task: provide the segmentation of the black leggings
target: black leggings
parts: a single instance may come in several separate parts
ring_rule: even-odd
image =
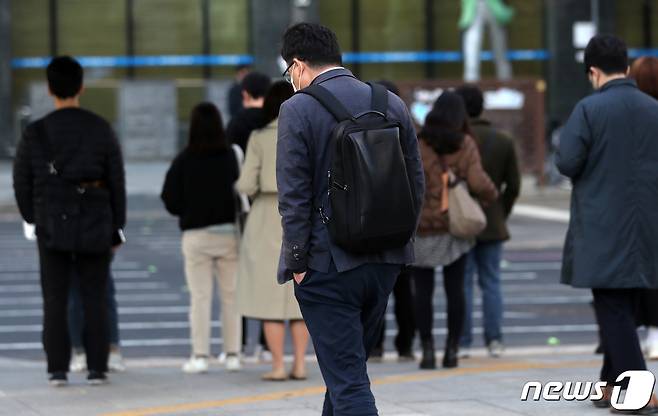
[[[465,255],[454,262],[443,267],[443,280],[447,303],[448,342],[457,343],[462,333],[465,311],[464,278],[466,259]],[[426,342],[432,340],[433,318],[434,309],[433,302],[435,282],[434,269],[429,268],[411,267],[414,292],[414,318],[420,335],[421,341]]]

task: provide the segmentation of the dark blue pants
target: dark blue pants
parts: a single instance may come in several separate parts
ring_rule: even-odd
[[[378,415],[367,372],[366,360],[369,352],[378,340],[383,316],[397,277],[401,270],[401,265],[379,264],[367,264],[346,272],[338,273],[332,262],[328,274],[310,270],[301,284],[295,284],[295,294],[312,339],[320,368],[327,388],[322,416],[371,416]]]
[[[84,313],[81,296],[79,276],[74,273],[71,278],[71,282],[69,295],[68,316],[69,332],[71,341],[71,345],[78,353],[84,349],[83,344]],[[107,309],[107,316],[110,346],[119,346],[118,309],[116,298],[115,286],[112,274],[110,273],[107,280],[107,297],[106,301]]]

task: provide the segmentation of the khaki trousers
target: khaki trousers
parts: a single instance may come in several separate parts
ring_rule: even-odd
[[[239,353],[240,349],[241,331],[240,319],[236,302],[237,296],[237,240],[235,234],[212,232],[204,229],[184,231],[182,239],[182,249],[184,257],[186,281],[190,292],[190,312],[189,316],[191,331],[192,349],[194,355],[210,355],[211,320],[213,292],[213,281],[217,279],[220,301],[220,313],[222,325],[223,350],[227,353]]]

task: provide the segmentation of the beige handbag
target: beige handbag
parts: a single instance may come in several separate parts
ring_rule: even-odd
[[[449,233],[455,237],[466,239],[475,237],[479,234],[486,228],[487,222],[486,217],[479,203],[471,197],[466,182],[459,178],[448,168],[444,165],[444,184],[448,184],[447,201],[447,205],[449,224]],[[446,195],[444,186],[444,197]]]

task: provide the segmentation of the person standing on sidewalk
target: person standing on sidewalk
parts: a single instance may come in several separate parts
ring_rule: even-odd
[[[420,369],[435,369],[436,365],[433,328],[435,275],[435,268],[443,267],[443,281],[446,298],[448,333],[442,365],[445,369],[457,367],[459,340],[462,333],[465,309],[464,286],[464,276],[467,254],[475,244],[474,238],[458,238],[449,233],[449,219],[447,213],[442,211],[441,206],[444,201],[444,189],[443,174],[446,169],[450,169],[456,177],[465,181],[469,191],[483,202],[491,202],[497,198],[496,188],[482,168],[479,153],[468,124],[468,119],[462,98],[453,92],[445,90],[435,103],[420,133],[420,149],[426,181],[426,190],[417,237],[414,243],[416,260],[411,270],[414,293],[415,320],[421,340],[423,353]]]
[[[424,179],[413,122],[403,101],[378,84],[367,85],[342,66],[342,57],[335,33],[326,27],[311,23],[299,23],[289,28],[283,36],[282,57],[288,66],[284,74],[300,94],[296,94],[282,105],[279,118],[277,152],[277,185],[279,193],[279,211],[282,217],[283,239],[278,276],[279,284],[295,279],[295,294],[312,338],[321,371],[327,388],[322,415],[344,415],[375,416],[377,411],[367,372],[366,360],[380,333],[381,320],[397,277],[403,264],[413,263],[412,237],[423,197]],[[353,198],[354,192],[350,186],[337,184],[340,180],[330,155],[338,139],[342,144],[347,138],[334,129],[339,122],[357,122],[355,115],[377,109],[365,117],[379,123],[384,119],[397,125],[396,131],[388,128],[371,137],[379,137],[378,146],[397,153],[399,157],[385,159],[389,162],[367,167],[361,173],[377,179],[377,185],[404,187],[404,194],[395,195],[397,201],[389,201],[389,206],[400,206],[399,201],[404,199],[405,215],[390,222],[404,225],[404,231],[395,240],[395,247],[380,239],[369,253],[357,254],[346,245],[352,241],[344,238],[338,243],[336,231],[330,233],[329,227],[340,217],[329,191],[346,193],[334,195],[338,198]],[[366,196],[370,207],[379,213],[387,209]],[[362,142],[363,146],[352,150],[376,152],[371,144]],[[388,180],[383,180],[381,171],[386,171]],[[403,169],[388,170],[391,165]],[[328,172],[334,172],[330,182]],[[380,224],[382,230],[390,224]],[[377,191],[376,196],[386,197]]]
[[[658,102],[638,89],[635,81],[628,79],[628,56],[626,44],[616,36],[601,34],[592,38],[586,47],[584,56],[585,72],[596,92],[577,103],[563,130],[556,160],[558,170],[572,180],[571,216],[564,249],[561,282],[577,288],[592,289],[595,310],[601,332],[604,360],[600,376],[608,385],[604,399],[595,403],[602,407],[608,406],[612,388],[620,374],[629,370],[647,370],[636,329],[636,309],[639,298],[645,289],[658,289],[658,217],[655,213],[658,199]],[[644,412],[658,413],[658,401],[654,395]]]
[[[504,306],[500,279],[503,242],[510,238],[506,223],[514,204],[520,193],[521,181],[514,141],[504,133],[492,126],[491,122],[481,117],[484,106],[483,92],[475,85],[464,85],[455,91],[464,101],[469,118],[469,123],[480,152],[482,165],[485,171],[499,191],[499,199],[483,208],[487,221],[487,227],[477,238],[476,245],[468,254],[464,281],[465,287],[466,309],[463,332],[460,342],[460,357],[467,357],[472,341],[473,279],[477,273],[479,287],[482,293],[484,338],[491,357],[499,357],[503,351],[503,342],[502,325]]]
[[[243,109],[237,112],[231,119],[226,129],[226,136],[231,144],[237,144],[245,153],[251,132],[265,126],[265,118],[262,109],[265,97],[271,83],[270,77],[260,72],[248,72],[241,81]]]
[[[223,346],[226,357],[225,367],[230,371],[240,370],[240,320],[237,304],[237,284],[236,273],[238,256],[235,203],[236,199],[234,185],[239,175],[238,161],[225,136],[220,111],[212,103],[200,103],[192,110],[188,145],[173,161],[167,173],[161,196],[167,211],[179,218],[179,224],[182,231],[182,248],[185,265],[185,276],[190,295],[190,323],[192,347],[192,356],[182,367],[185,373],[206,373],[209,367],[213,284],[216,279],[220,297]]]
[[[46,353],[51,385],[57,386],[66,385],[71,355],[67,311],[71,277],[74,273],[79,276],[81,298],[85,315],[84,343],[87,354],[88,382],[92,384],[105,384],[109,349],[106,294],[112,253],[123,241],[122,229],[126,219],[126,199],[124,165],[119,144],[109,123],[94,113],[81,109],[79,99],[83,89],[83,69],[77,61],[69,56],[55,57],[47,67],[48,89],[54,98],[56,110],[28,126],[18,147],[14,167],[14,188],[18,207],[25,221],[36,225],[40,265],[41,285],[44,304],[43,343]]]
[[[658,290],[648,289],[641,293],[639,308],[638,325],[645,326],[647,330],[647,336],[645,346],[645,354],[649,360],[658,360]],[[657,100],[658,100],[658,58],[650,56],[646,56],[637,59],[631,67],[630,76],[637,84],[640,90]]]
[[[398,354],[398,362],[407,362],[415,360],[412,349],[415,330],[415,326],[413,318],[412,293],[411,286],[411,277],[408,271],[408,266],[403,268],[397,279],[393,290],[394,308],[394,313],[397,326],[397,333],[394,340],[394,344]],[[386,324],[386,318],[384,315],[382,323],[382,327],[378,341],[370,353],[369,362],[379,362],[383,361]],[[378,83],[386,87],[389,91],[397,96],[401,95],[396,84],[388,80],[379,80]]]
[[[80,294],[80,284],[79,277],[74,274],[71,281],[71,287],[69,293],[68,322],[73,353],[70,366],[70,372],[83,372],[87,369],[83,338],[84,314]],[[108,362],[108,368],[110,372],[122,372],[126,369],[120,349],[118,305],[116,299],[115,281],[111,272],[108,276],[107,295],[107,312],[109,333],[110,351]]]
[[[291,85],[285,81],[278,81],[272,85],[266,96],[263,109],[268,123],[265,127],[252,133],[247,150],[244,166],[236,186],[237,190],[254,199],[247,221],[241,244],[238,274],[238,302],[241,315],[264,321],[264,332],[268,347],[272,354],[272,370],[262,376],[264,381],[282,381],[289,377],[294,380],[306,379],[305,358],[309,335],[294,295],[292,281],[283,285],[278,285],[275,278],[277,273],[278,261],[282,238],[280,216],[277,209],[276,166],[277,121],[281,104],[292,96],[293,92]],[[292,371],[287,375],[284,364],[285,321],[289,321],[293,343],[294,359]]]

